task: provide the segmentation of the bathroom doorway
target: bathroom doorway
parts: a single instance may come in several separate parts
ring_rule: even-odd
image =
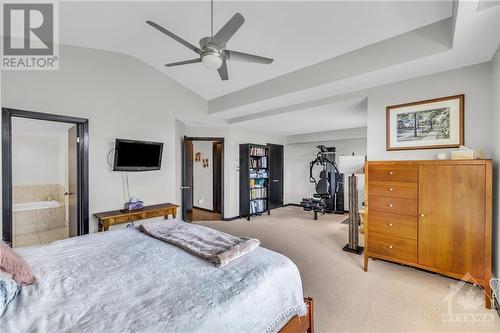
[[[183,164],[182,171],[183,175],[182,196],[182,216],[183,220],[188,222],[203,221],[221,221],[224,215],[224,138],[198,137],[184,137],[183,148]]]
[[[2,108],[2,166],[3,216],[2,231],[3,239],[14,247],[33,246],[88,233],[88,121],[85,119]]]

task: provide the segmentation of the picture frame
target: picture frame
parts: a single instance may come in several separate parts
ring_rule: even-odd
[[[453,148],[457,148],[464,145],[464,110],[465,94],[457,95],[388,106],[386,108],[386,151],[411,150]]]

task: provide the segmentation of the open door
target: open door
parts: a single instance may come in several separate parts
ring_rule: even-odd
[[[182,183],[181,187],[182,193],[182,220],[186,222],[192,222],[193,218],[193,152],[193,140],[185,136],[184,138],[183,147],[182,175]]]
[[[69,227],[69,237],[74,237],[78,236],[78,202],[77,197],[78,185],[77,162],[77,143],[78,137],[77,124],[68,129],[68,187],[66,190],[65,195],[67,198],[67,203],[69,214],[68,213]]]

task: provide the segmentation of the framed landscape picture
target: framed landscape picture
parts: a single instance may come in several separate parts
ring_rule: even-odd
[[[464,144],[464,95],[452,96],[391,106],[386,107],[386,131],[387,151],[445,148],[456,148]]]

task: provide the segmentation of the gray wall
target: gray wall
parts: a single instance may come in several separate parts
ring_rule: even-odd
[[[494,170],[494,193],[493,197],[494,201],[493,206],[494,210],[493,213],[493,272],[496,277],[500,277],[500,211],[500,161],[500,81],[500,47],[498,48],[491,64],[492,81],[493,111],[493,120],[490,127],[493,134],[493,149],[492,154]],[[497,297],[500,297],[500,286],[497,292]]]
[[[106,161],[106,157],[116,137],[163,142],[165,144],[161,170],[129,174],[131,194],[141,197],[146,204],[165,202],[176,202],[176,132],[175,119],[179,113],[191,114],[193,117],[207,115],[207,104],[205,100],[159,72],[135,58],[115,53],[75,47],[60,46],[60,69],[56,71],[3,71],[1,81],[2,106],[26,110],[89,118],[90,213],[121,208],[125,200],[122,189],[122,178],[120,172],[112,172]],[[90,232],[98,230],[96,220],[92,218],[90,225]]]
[[[239,144],[246,143],[265,144],[270,143],[281,144],[285,145],[285,137],[234,126],[224,127],[197,127],[181,126],[179,123],[176,134],[179,141],[183,135],[194,137],[220,137],[224,138],[224,217],[228,218],[238,216],[239,214]],[[178,168],[181,168],[181,156],[180,153],[177,162]],[[180,190],[178,190],[178,199],[181,195]],[[286,146],[285,148],[285,156],[286,154]]]
[[[366,138],[354,138],[356,139],[334,140],[315,142],[297,143],[287,144],[286,151],[286,167],[285,171],[286,193],[286,203],[291,203],[298,204],[305,197],[311,197],[315,192],[314,184],[309,182],[309,162],[315,158],[318,151],[316,146],[322,144],[328,146],[336,147],[336,151],[341,155],[349,155],[353,152],[357,155],[366,155],[366,151],[367,143]],[[364,186],[364,178],[358,175],[359,206],[363,200]],[[345,208],[347,211],[347,188],[346,186],[344,196],[345,200]],[[314,167],[315,174],[318,174],[321,169],[320,167]]]
[[[439,149],[400,151],[386,151],[386,106],[453,95],[465,94],[465,145],[471,148],[482,149],[487,157],[491,156],[493,147],[492,138],[487,132],[491,128],[492,110],[492,102],[490,73],[491,69],[489,62],[480,64],[400,82],[368,90],[366,94],[368,98],[368,159],[375,160],[436,159],[437,152],[448,151],[452,149]]]

